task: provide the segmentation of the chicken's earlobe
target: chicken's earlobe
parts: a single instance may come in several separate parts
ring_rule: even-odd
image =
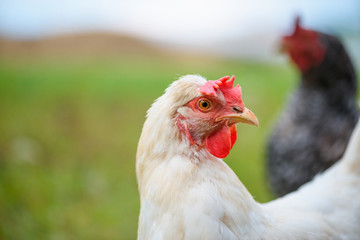
[[[192,145],[197,143],[193,140],[193,139],[191,135],[187,125],[186,122],[185,122],[181,120],[183,118],[180,114],[179,117],[178,117],[176,122],[179,129],[188,139]]]

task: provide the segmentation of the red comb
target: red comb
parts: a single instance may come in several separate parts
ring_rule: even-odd
[[[295,25],[293,35],[295,35],[305,29],[301,27],[301,19],[299,15],[297,17],[296,15],[295,21]]]
[[[240,86],[239,85],[233,86],[234,84],[235,76],[229,77],[228,75],[217,80],[212,81],[208,81],[200,88],[200,92],[203,94],[211,96],[217,97],[216,91],[218,90],[221,91],[225,98],[227,102],[236,102],[238,106],[242,109],[244,108],[244,104],[242,100],[242,91]]]
[[[301,19],[299,15],[297,17],[296,15],[295,22],[295,28],[301,27],[300,26]]]
[[[229,88],[233,88],[234,80],[235,80],[235,76],[234,75],[230,78],[229,76],[225,76],[217,80],[212,81],[208,81],[200,88],[200,92],[203,94],[207,95],[211,95],[215,97],[217,96],[216,91],[216,89]]]

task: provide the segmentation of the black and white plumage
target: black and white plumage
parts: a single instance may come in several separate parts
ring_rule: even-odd
[[[284,49],[301,72],[300,83],[291,96],[289,101],[272,132],[267,145],[267,168],[271,187],[277,196],[281,196],[295,190],[305,183],[309,181],[317,174],[328,168],[342,157],[348,142],[359,116],[356,99],[357,91],[357,80],[355,71],[352,63],[343,45],[337,37],[302,28],[297,20],[295,31],[292,35],[284,37],[282,42]]]

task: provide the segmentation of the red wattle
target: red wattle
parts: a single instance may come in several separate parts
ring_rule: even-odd
[[[230,152],[236,140],[236,129],[235,125],[234,125],[230,127],[226,125],[225,124],[222,128],[206,138],[205,143],[207,149],[210,153],[216,157],[221,158],[225,158]]]
[[[235,143],[237,139],[237,134],[236,125],[232,125],[230,128],[231,134],[231,149]]]

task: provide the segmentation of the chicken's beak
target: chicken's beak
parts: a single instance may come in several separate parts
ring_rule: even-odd
[[[242,111],[242,112],[222,116],[216,119],[217,122],[222,120],[224,119],[228,119],[230,123],[243,123],[253,125],[258,127],[259,125],[258,119],[257,118],[253,112],[245,107],[244,107]]]

